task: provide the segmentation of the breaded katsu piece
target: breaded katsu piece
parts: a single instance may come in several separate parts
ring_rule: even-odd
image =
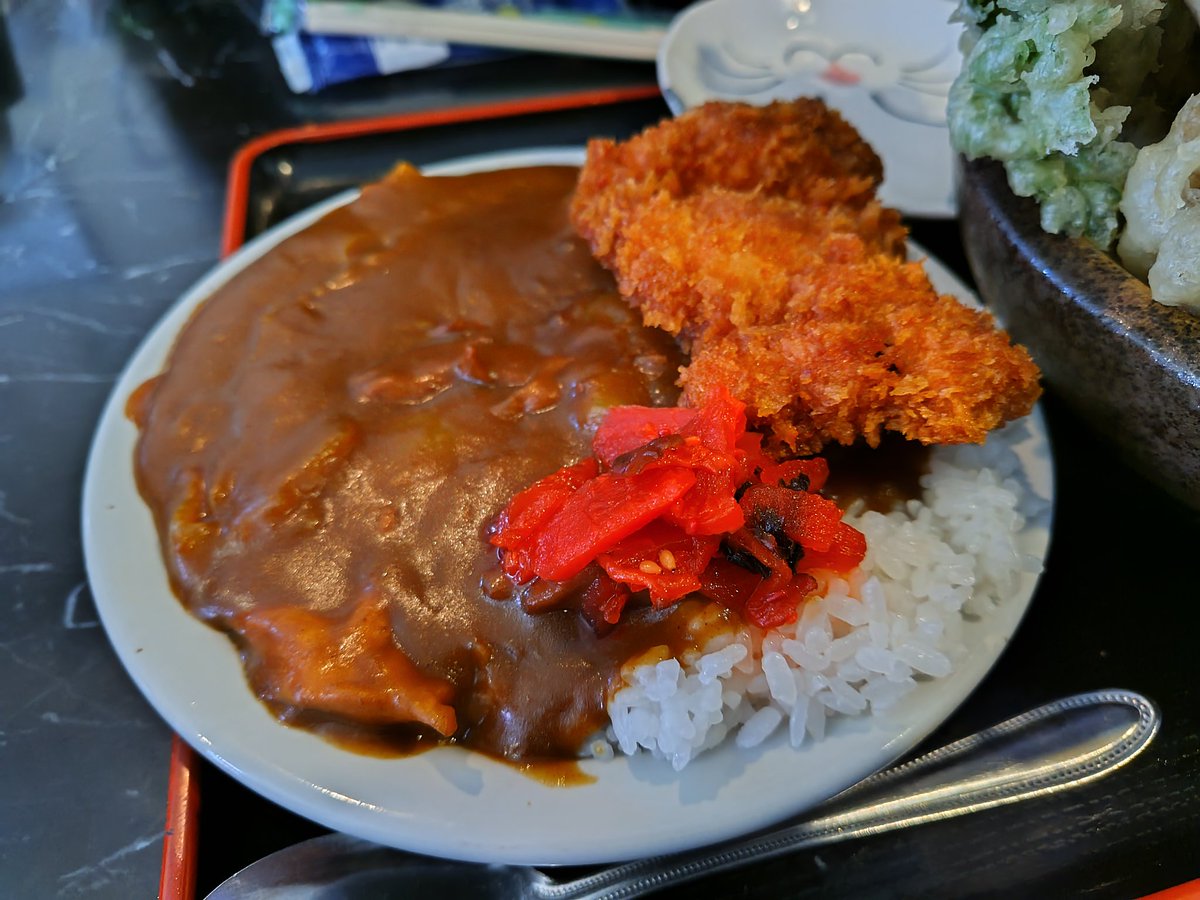
[[[935,292],[920,265],[904,261],[905,232],[896,213],[874,199],[881,168],[872,151],[840,117],[814,100],[761,107],[711,103],[620,144],[592,142],[572,207],[573,221],[598,258],[615,273],[621,291],[649,323],[677,335],[692,357],[680,380],[687,403],[698,406],[718,384],[746,403],[754,426],[770,432],[775,449],[809,454],[831,441],[849,444],[860,436],[875,446],[886,429],[925,443],[980,442],[991,429],[1028,412],[1039,394],[1038,371],[1023,348],[1014,346],[988,315]]]
[[[719,385],[751,403],[753,421],[771,434],[773,449],[815,453],[830,440],[849,445],[861,436],[874,447],[885,429],[924,443],[979,443],[989,430],[1028,412],[1038,394],[1037,371],[1024,352],[1001,339],[990,316],[932,291],[920,263],[901,263],[877,253],[855,262],[823,267],[792,280],[793,294],[782,321],[708,336],[693,342],[690,365],[682,371],[682,384],[689,403],[700,403]],[[863,316],[864,297],[887,298]]]
[[[846,261],[880,254],[903,259],[905,233],[892,211],[872,202],[857,210],[841,204],[825,207],[806,205],[779,197],[715,188],[675,199],[662,191],[644,201],[628,217],[605,263],[615,273],[621,293],[642,312],[645,323],[681,336],[685,345],[702,336],[779,323],[786,318],[795,293],[793,282],[799,275],[822,267],[830,260]]]
[[[874,200],[875,188],[882,179],[882,162],[849,124],[818,100],[803,98],[759,108],[737,103],[710,103],[693,112],[668,120],[621,144],[603,138],[589,142],[587,163],[581,173],[572,215],[577,227],[590,242],[597,258],[606,263],[615,235],[622,228],[629,213],[660,192],[672,197],[682,197],[715,187],[799,200],[809,204],[830,205],[838,202],[857,208]]]

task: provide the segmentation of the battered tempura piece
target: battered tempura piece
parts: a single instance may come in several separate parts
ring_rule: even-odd
[[[896,212],[881,206],[874,193],[883,173],[878,158],[846,122],[816,99],[758,107],[715,102],[663,123],[622,144],[592,141],[572,207],[573,222],[599,259],[615,273],[621,291],[649,323],[677,335],[692,358],[680,377],[687,403],[697,406],[719,384],[747,404],[754,427],[769,431],[777,449],[808,454],[830,441],[850,444],[859,436],[876,446],[885,428],[926,443],[981,442],[992,428],[1028,412],[1039,394],[1037,370],[1024,349],[1013,345],[987,314],[969,309],[950,296],[937,296],[920,265],[904,261],[905,231]]]

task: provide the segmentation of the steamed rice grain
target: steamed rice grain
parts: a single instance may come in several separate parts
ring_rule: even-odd
[[[731,735],[737,748],[756,748],[782,728],[792,746],[823,739],[829,718],[868,715],[891,708],[924,680],[950,677],[964,653],[961,636],[964,618],[983,616],[1014,593],[1023,574],[1040,570],[1040,561],[1021,553],[1019,541],[1029,504],[1038,502],[1018,481],[1019,461],[1001,433],[984,446],[942,447],[932,453],[929,473],[922,477],[923,496],[887,514],[851,507],[844,518],[866,535],[868,550],[862,565],[847,577],[828,576],[819,595],[803,603],[797,623],[766,631],[751,627],[715,638],[694,658],[635,666],[608,703],[611,722],[608,737],[625,754],[643,751],[670,761],[676,770]]]

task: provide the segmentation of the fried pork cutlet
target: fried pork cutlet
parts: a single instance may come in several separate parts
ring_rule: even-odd
[[[811,453],[832,441],[849,444],[861,437],[875,447],[886,429],[925,443],[981,442],[991,429],[1028,412],[1039,394],[1038,371],[1023,348],[1013,345],[988,315],[935,292],[920,264],[905,261],[905,231],[896,212],[881,206],[874,193],[883,173],[877,156],[842,118],[815,99],[765,106],[711,103],[650,129],[624,143],[591,141],[572,207],[572,220],[599,260],[614,272],[621,291],[648,323],[676,334],[691,357],[680,378],[687,403],[698,406],[719,385],[746,403],[753,425],[768,432],[778,452]]]

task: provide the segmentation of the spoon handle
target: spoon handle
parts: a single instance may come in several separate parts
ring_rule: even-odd
[[[736,842],[685,854],[655,857],[622,864],[571,882],[537,881],[531,886],[534,896],[554,900],[623,900],[715,872],[809,847],[951,817],[1047,794],[1101,777],[1131,760],[1149,744],[1162,721],[1158,709],[1142,695],[1124,690],[1105,690],[1070,696],[1032,710],[865,780],[834,799],[835,810],[827,815]]]

